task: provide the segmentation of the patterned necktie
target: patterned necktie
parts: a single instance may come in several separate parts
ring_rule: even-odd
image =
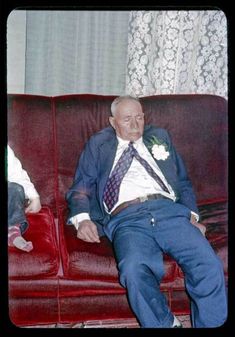
[[[133,155],[132,150],[130,143],[129,143],[128,147],[124,150],[121,156],[115,166],[112,173],[108,180],[104,190],[103,199],[109,211],[110,211],[117,202],[118,200],[120,186],[122,181],[130,166],[133,159]]]
[[[159,176],[155,172],[147,162],[144,158],[142,158],[134,147],[132,142],[130,142],[127,148],[123,152],[116,165],[111,175],[108,180],[104,190],[103,199],[109,211],[111,210],[118,200],[119,192],[121,183],[131,164],[134,157],[138,160],[150,175],[151,177],[155,179],[164,191],[169,193],[169,191]]]

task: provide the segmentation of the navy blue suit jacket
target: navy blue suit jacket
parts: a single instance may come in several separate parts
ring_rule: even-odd
[[[80,213],[89,213],[91,220],[96,223],[100,234],[103,233],[100,226],[105,225],[109,221],[110,217],[105,211],[103,203],[103,191],[113,165],[118,143],[115,132],[112,127],[108,127],[93,135],[87,143],[80,157],[78,165],[76,170],[73,184],[66,195],[69,208],[69,218]],[[156,160],[157,164],[163,173],[166,179],[173,189],[177,198],[177,202],[184,205],[196,213],[198,212],[195,195],[184,164],[182,159],[173,146],[171,139],[168,133],[165,129],[154,127],[156,126],[148,125],[144,127],[143,140],[148,149],[151,144],[151,137],[155,136],[159,140],[167,144],[168,150],[170,154],[166,160]]]

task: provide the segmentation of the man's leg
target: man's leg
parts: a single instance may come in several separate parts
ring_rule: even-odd
[[[160,248],[154,240],[152,234],[151,218],[148,213],[140,217],[135,221],[133,226],[124,225],[125,219],[120,216],[118,221],[122,221],[122,226],[117,229],[113,238],[113,243],[119,271],[121,284],[126,287],[130,304],[140,323],[141,327],[172,327],[174,316],[170,311],[165,297],[160,290],[160,281],[164,274],[164,270],[162,252]]]
[[[227,301],[225,283],[223,269],[221,262],[206,239],[196,227],[192,225],[186,216],[178,216],[174,218],[163,220],[158,223],[156,218],[155,234],[156,240],[164,251],[169,254],[178,262],[185,274],[185,279],[186,287],[192,300],[191,309],[192,307],[192,322],[194,327],[217,327],[222,325],[225,321],[227,317]]]

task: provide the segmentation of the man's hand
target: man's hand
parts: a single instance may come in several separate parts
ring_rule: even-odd
[[[41,205],[40,198],[39,197],[29,200],[29,203],[25,210],[25,213],[35,213],[39,212],[41,208]]]
[[[82,240],[88,242],[95,242],[99,243],[100,241],[97,229],[97,226],[90,220],[83,220],[82,222],[81,220],[79,227],[77,231],[77,237]]]
[[[193,225],[199,229],[203,235],[204,236],[206,236],[206,226],[200,223],[193,223]]]
[[[195,217],[192,213],[190,221],[192,224],[193,225],[199,229],[203,235],[204,237],[206,233],[206,226],[196,221]]]

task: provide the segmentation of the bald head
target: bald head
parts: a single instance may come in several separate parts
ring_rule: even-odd
[[[139,139],[143,135],[144,125],[144,114],[142,110],[142,107],[138,99],[131,96],[120,96],[113,101],[111,108],[112,115],[109,119],[110,123],[116,132],[117,136],[124,140],[135,141]]]
[[[136,97],[128,95],[123,95],[125,96],[120,96],[115,98],[111,105],[111,113],[113,117],[116,111],[116,107],[121,103],[124,101],[131,101],[138,102],[141,106],[140,100]]]

